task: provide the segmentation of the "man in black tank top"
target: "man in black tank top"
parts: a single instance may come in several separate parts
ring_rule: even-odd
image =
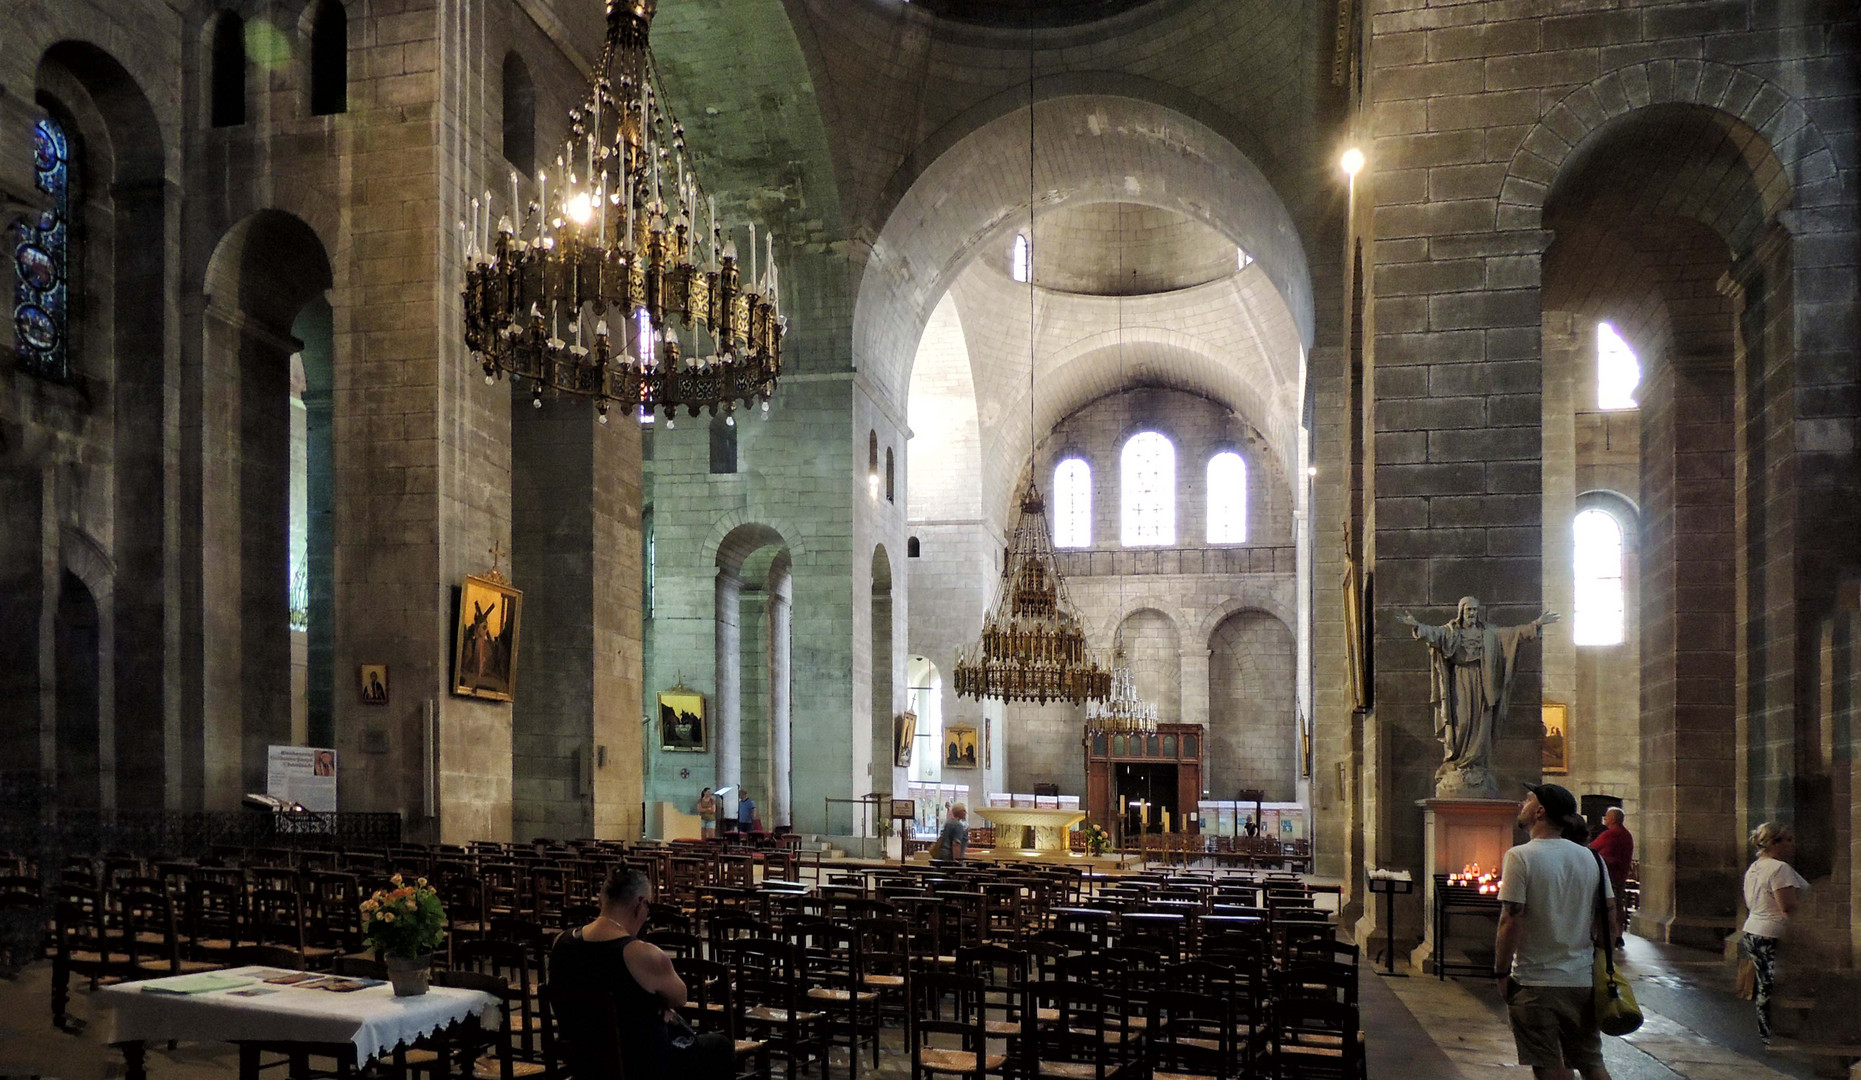
[[[609,875],[601,894],[601,913],[594,921],[561,934],[550,949],[549,981],[552,988],[576,994],[610,994],[615,1001],[621,1052],[629,1080],[640,1080],[675,1075],[694,1080],[729,1077],[734,1063],[734,1045],[726,1035],[707,1032],[682,1051],[673,1048],[667,1019],[687,1001],[687,989],[665,952],[638,937],[650,914],[651,888],[642,872],[622,867]]]

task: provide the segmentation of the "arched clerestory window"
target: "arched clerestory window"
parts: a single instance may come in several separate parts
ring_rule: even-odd
[[[67,131],[57,119],[47,116],[34,124],[33,143],[35,186],[48,197],[49,206],[35,220],[19,224],[15,252],[16,279],[14,321],[20,366],[33,375],[57,382],[70,379],[70,309],[71,207],[73,200],[72,149]]]
[[[346,10],[340,0],[324,0],[318,6],[311,26],[310,57],[310,91],[311,111],[313,115],[341,114],[347,111],[347,83],[348,79]]]
[[[506,54],[502,67],[502,152],[506,160],[521,173],[528,176],[534,172],[535,152],[535,113],[536,93],[534,83],[522,58],[514,51]]]
[[[1636,355],[1625,339],[1608,322],[1599,322],[1597,329],[1597,408],[1603,410],[1625,410],[1639,407],[1634,395],[1641,379],[1641,368]]]
[[[220,11],[214,27],[211,50],[210,83],[210,120],[213,127],[237,126],[246,123],[246,61],[245,22],[233,11]]]
[[[1218,453],[1209,459],[1206,471],[1207,495],[1207,542],[1211,544],[1239,544],[1247,541],[1247,469],[1244,459],[1232,450]]]
[[[1010,265],[1011,278],[1016,282],[1025,283],[1031,279],[1031,241],[1026,233],[1017,233],[1012,241]]]
[[[1161,433],[1146,431],[1133,436],[1127,441],[1121,454],[1121,538],[1124,546],[1166,546],[1175,544],[1175,453],[1173,445]]]
[[[1624,531],[1618,517],[1605,510],[1593,507],[1579,512],[1573,521],[1575,584],[1575,611],[1573,623],[1573,643],[1582,646],[1603,646],[1620,644],[1624,641],[1626,605]]]
[[[887,502],[895,502],[895,456],[892,447],[887,447],[885,451],[885,466],[884,479],[885,495]]]
[[[1085,548],[1091,545],[1091,471],[1086,461],[1077,457],[1068,457],[1056,466],[1053,482],[1054,500],[1054,545],[1063,548]]]

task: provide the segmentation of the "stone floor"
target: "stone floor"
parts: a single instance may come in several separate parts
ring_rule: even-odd
[[[1605,1055],[1615,1080],[1777,1080],[1832,1075],[1764,1051],[1757,1039],[1750,1005],[1732,996],[1729,968],[1708,954],[1660,947],[1631,937],[1625,968],[1634,980],[1647,1019],[1642,1030],[1625,1039],[1605,1039]],[[1516,1062],[1498,991],[1482,979],[1437,981],[1434,977],[1384,978],[1365,969],[1360,995],[1369,1051],[1368,1075],[1375,1080],[1491,1080],[1529,1076]],[[103,1044],[95,1024],[76,1036],[55,1031],[49,1024],[49,964],[39,963],[10,980],[0,980],[0,1079],[99,1080],[124,1075],[120,1056]],[[210,1080],[237,1075],[231,1047],[183,1045],[175,1050],[151,1048],[148,1071],[152,1080]],[[888,1031],[877,1078],[905,1078],[908,1071],[897,1031]],[[71,1015],[87,1022],[92,1019],[88,994],[74,994]],[[844,1076],[844,1052],[839,1053],[832,1076]]]

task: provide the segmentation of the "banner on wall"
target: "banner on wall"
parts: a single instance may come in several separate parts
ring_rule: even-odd
[[[267,793],[276,798],[301,805],[308,810],[329,813],[337,811],[337,754],[335,749],[274,745],[268,747],[267,770]]]

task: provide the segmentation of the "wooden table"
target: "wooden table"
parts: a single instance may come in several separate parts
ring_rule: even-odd
[[[240,1080],[257,1080],[260,1051],[335,1057],[340,1075],[353,1075],[367,1062],[430,1031],[451,1027],[476,1017],[490,1028],[501,1021],[497,999],[479,991],[439,987],[415,997],[395,997],[386,983],[348,992],[269,984],[264,979],[288,974],[283,968],[243,967],[217,973],[250,981],[226,989],[190,994],[157,993],[144,988],[173,981],[161,979],[125,983],[96,990],[92,1001],[113,1014],[114,1033],[104,1041],[122,1047],[129,1080],[145,1080],[144,1048],[148,1041],[231,1042],[239,1046]]]

